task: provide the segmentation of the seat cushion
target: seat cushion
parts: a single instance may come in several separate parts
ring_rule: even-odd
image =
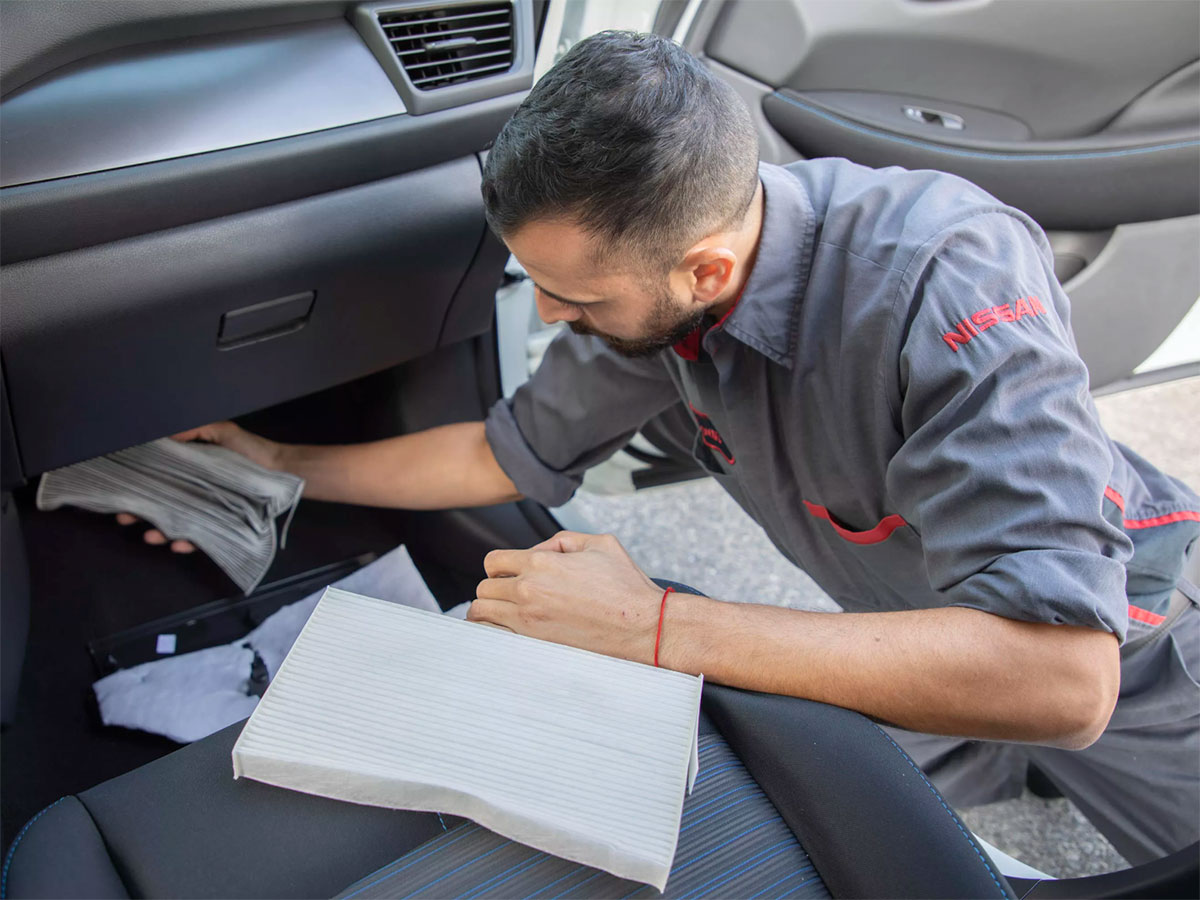
[[[777,898],[830,896],[808,856],[772,804],[718,733],[707,733],[700,736],[700,770],[693,793],[685,801],[677,852],[663,897],[716,896]],[[459,898],[658,897],[658,890],[515,843],[471,822],[452,828],[348,888],[340,896],[348,898],[454,897]]]

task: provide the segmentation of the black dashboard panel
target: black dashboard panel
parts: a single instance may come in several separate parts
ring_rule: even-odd
[[[431,166],[481,150],[490,142],[523,97],[520,93],[418,117],[404,115],[205,154],[0,190],[0,263],[5,264],[86,247],[358,185]]]
[[[343,17],[347,6],[346,0],[87,0],[86,7],[77,0],[38,0],[34,2],[0,2],[0,93],[5,95],[55,69],[96,54],[153,41],[168,40],[309,21]]]
[[[137,46],[94,56],[54,72],[5,97],[0,106],[0,130],[5,145],[0,160],[0,186],[7,187],[158,161],[261,142],[405,113],[404,104],[369,49],[347,21],[335,19]]]
[[[474,155],[413,173],[197,224],[11,265],[0,270],[0,289],[4,297],[3,365],[18,446],[26,476],[210,421],[251,411],[335,385],[434,350],[454,294],[474,258],[484,230],[478,160]],[[303,326],[264,340],[225,350],[217,344],[222,317],[227,312],[309,291],[316,292],[311,314]]]
[[[259,410],[382,370],[488,331],[506,252],[498,242],[485,240],[479,156],[523,97],[523,90],[468,102],[469,98],[514,88],[513,79],[459,95],[465,102],[414,116],[348,18],[354,6],[267,0],[216,0],[212,17],[194,0],[97,1],[95,29],[74,31],[60,44],[33,34],[4,46],[22,46],[23,63],[7,67],[2,114],[5,188],[0,189],[0,290],[3,294],[3,385],[17,464],[6,468],[3,484],[200,424]],[[5,24],[61,26],[90,5],[51,3],[38,14],[5,15]],[[543,19],[543,3],[516,0],[525,61],[534,55],[530,23]],[[129,28],[144,23],[140,44]],[[13,89],[14,70],[26,80]]]

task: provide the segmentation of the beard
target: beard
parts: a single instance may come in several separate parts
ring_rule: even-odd
[[[568,326],[575,334],[599,337],[613,351],[625,357],[634,359],[652,356],[677,344],[701,326],[706,315],[705,309],[690,312],[678,310],[673,304],[671,294],[664,288],[656,294],[654,305],[643,327],[644,336],[636,338],[620,338],[594,329],[578,321],[570,322]]]

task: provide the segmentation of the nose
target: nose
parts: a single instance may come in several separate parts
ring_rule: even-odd
[[[539,316],[546,324],[552,324],[562,321],[570,322],[578,319],[582,313],[580,309],[560,303],[537,289],[536,296],[536,303]]]

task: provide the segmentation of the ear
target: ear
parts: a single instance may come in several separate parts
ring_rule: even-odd
[[[677,269],[683,274],[687,281],[695,302],[705,305],[713,303],[729,286],[732,280],[738,257],[730,248],[722,245],[699,243],[688,250]]]

